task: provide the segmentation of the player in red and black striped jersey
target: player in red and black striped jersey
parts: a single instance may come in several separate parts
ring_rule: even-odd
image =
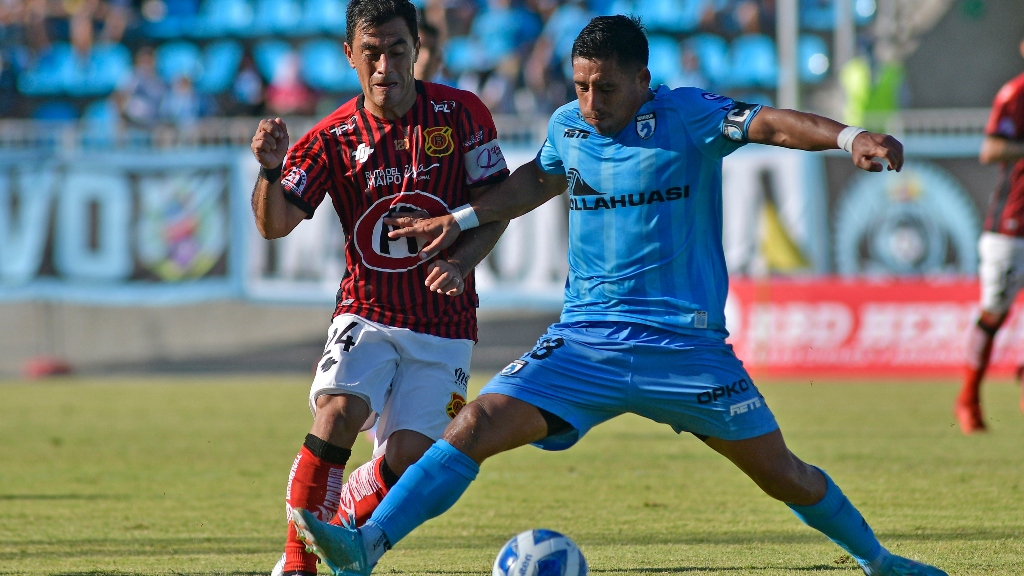
[[[1000,163],[1000,181],[991,199],[979,245],[981,296],[981,315],[970,337],[963,386],[955,404],[955,414],[964,433],[969,434],[985,430],[979,399],[980,386],[990,359],[995,335],[1005,321],[1016,295],[1024,285],[1024,73],[1004,85],[995,97],[980,155],[981,163]],[[1024,57],[1024,41],[1019,47]],[[1024,412],[1024,397],[1020,408]]]
[[[413,79],[413,67],[419,48],[415,8],[406,0],[353,0],[348,6],[345,51],[360,80],[364,92],[321,121],[289,149],[287,126],[279,119],[261,121],[251,147],[262,168],[253,195],[253,207],[259,232],[266,238],[284,237],[329,197],[344,229],[347,264],[323,357],[317,367],[309,399],[315,422],[292,468],[288,484],[287,507],[314,510],[325,521],[353,515],[359,521],[368,516],[398,476],[426,450],[465,403],[471,349],[477,334],[473,267],[491,250],[507,223],[485,228],[435,259],[422,260],[415,240],[389,238],[385,218],[404,213],[438,216],[455,210],[509,175],[491,115],[477,97],[467,92]],[[290,522],[285,553],[274,573],[316,574],[315,556],[304,552]],[[345,485],[340,482],[356,436],[377,421],[375,459],[353,471]]]

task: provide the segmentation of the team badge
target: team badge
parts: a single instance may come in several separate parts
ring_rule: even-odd
[[[503,376],[509,376],[515,374],[528,364],[528,362],[520,359],[521,360],[515,360],[513,361],[503,369],[501,370],[500,374]]]
[[[434,127],[428,128],[423,132],[424,144],[424,150],[429,156],[439,157],[450,155],[454,150],[454,143],[451,136],[452,128],[446,126],[444,127]]]
[[[453,420],[465,406],[467,402],[465,398],[461,395],[453,392],[450,400],[446,407],[446,414]]]
[[[656,126],[656,117],[654,112],[638,115],[635,119],[635,125],[638,136],[642,139],[649,139],[654,133]]]

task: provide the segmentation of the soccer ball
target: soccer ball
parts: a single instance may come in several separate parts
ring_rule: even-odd
[[[543,529],[537,529],[518,534],[507,542],[499,552],[493,567],[492,576],[585,576],[589,573],[586,561],[575,542],[558,532]]]

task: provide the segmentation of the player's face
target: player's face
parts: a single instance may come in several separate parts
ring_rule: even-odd
[[[354,35],[352,44],[345,43],[345,51],[359,78],[365,98],[365,104],[371,113],[381,117],[396,119],[402,116],[412,107],[416,97],[413,70],[419,46],[413,38],[403,18],[397,17],[382,25],[374,27],[359,27]]]
[[[642,104],[649,99],[650,74],[646,66],[638,70],[629,66],[622,66],[613,60],[594,60],[576,57],[573,61],[573,79],[581,113],[587,123],[594,127],[600,135],[614,135],[628,125],[633,119]]]

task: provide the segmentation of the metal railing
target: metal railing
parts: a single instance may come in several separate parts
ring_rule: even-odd
[[[210,147],[248,147],[260,118],[207,118],[191,126],[162,125],[149,128],[141,128],[120,124],[103,124],[87,121],[62,122],[12,119],[0,120],[0,149],[34,149],[67,151],[105,149],[124,149],[129,150]],[[866,118],[866,124],[896,135],[964,136],[982,134],[989,113],[988,109],[920,109]],[[546,137],[547,116],[498,115],[494,118],[502,143],[512,146],[536,146]],[[293,142],[314,126],[318,119],[311,117],[286,118]]]

